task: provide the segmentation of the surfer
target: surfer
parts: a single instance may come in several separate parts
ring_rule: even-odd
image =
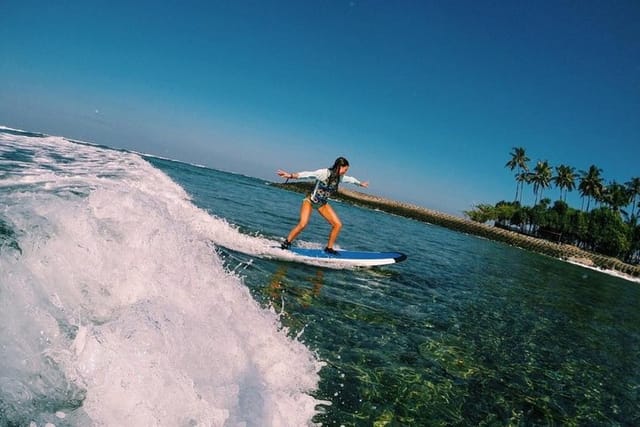
[[[362,182],[353,177],[345,175],[349,168],[349,163],[347,159],[343,157],[338,157],[331,168],[325,168],[314,171],[306,171],[291,173],[278,169],[277,174],[281,177],[288,179],[315,178],[316,180],[314,188],[303,200],[300,211],[300,219],[298,224],[292,229],[287,237],[281,245],[282,249],[288,249],[293,241],[302,231],[307,225],[313,209],[315,208],[332,226],[325,252],[335,255],[338,254],[333,247],[342,227],[342,223],[336,213],[328,202],[329,197],[336,193],[341,182],[350,183],[364,187],[368,187],[368,182]]]

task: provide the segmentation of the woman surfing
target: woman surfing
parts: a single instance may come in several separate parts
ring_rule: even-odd
[[[287,237],[281,245],[282,249],[288,249],[293,241],[302,231],[307,225],[313,209],[317,209],[320,214],[331,224],[331,229],[327,245],[323,251],[333,255],[338,255],[338,253],[333,247],[342,227],[342,223],[336,213],[328,202],[328,199],[338,191],[338,187],[341,182],[349,183],[361,186],[366,188],[370,184],[367,182],[362,182],[357,179],[346,174],[349,168],[349,163],[347,159],[343,157],[338,157],[335,161],[332,167],[328,168],[319,169],[315,171],[306,171],[291,173],[279,169],[277,173],[280,177],[288,179],[315,178],[316,181],[312,192],[303,199],[300,211],[300,216],[299,223],[292,229]]]

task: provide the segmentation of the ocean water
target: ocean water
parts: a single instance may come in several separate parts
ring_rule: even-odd
[[[334,207],[345,224],[337,245],[354,250],[401,250],[410,258],[401,264],[373,269],[335,269],[298,263],[284,252],[274,247],[296,222],[302,195],[275,188],[258,179],[39,134],[0,128],[0,426],[219,426],[590,425],[640,425],[640,285],[515,248],[400,217],[335,202]],[[296,244],[323,247],[329,227],[317,213]]]

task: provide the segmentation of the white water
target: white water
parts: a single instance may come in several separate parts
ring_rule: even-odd
[[[16,232],[21,252],[4,248],[0,256],[0,416],[20,425],[52,425],[237,426],[299,426],[309,424],[319,402],[308,394],[317,387],[320,363],[302,343],[288,338],[275,313],[258,307],[239,277],[225,270],[210,242],[245,248],[268,246],[269,242],[240,234],[225,222],[195,207],[181,188],[137,155],[71,143],[61,138],[34,138],[0,134],[0,162],[5,165],[10,146],[35,151],[36,162],[11,163],[13,173],[0,179],[0,215]],[[67,157],[71,161],[61,162],[53,153]]]

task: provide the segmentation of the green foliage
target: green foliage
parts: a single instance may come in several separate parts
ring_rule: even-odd
[[[502,223],[511,221],[511,220],[515,213],[520,207],[519,203],[515,202],[507,202],[503,201],[498,203],[497,203],[493,212],[494,216],[493,220],[494,219]]]
[[[630,231],[630,246],[628,254],[625,261],[631,263],[640,263],[640,225],[635,224],[635,220],[631,226],[632,228]]]
[[[515,177],[517,185],[516,200],[523,193],[520,189],[525,183],[533,186],[535,197],[534,207],[521,206],[517,201],[513,203],[499,202],[493,207],[486,205],[478,205],[475,210],[467,213],[469,217],[480,222],[485,222],[492,219],[497,221],[496,225],[507,228],[511,225],[516,225],[529,234],[554,241],[577,245],[582,248],[635,263],[640,262],[640,233],[637,222],[636,208],[640,207],[640,178],[635,177],[623,185],[614,181],[606,186],[602,176],[602,170],[595,165],[591,165],[588,170],[576,174],[575,168],[565,165],[555,166],[555,176],[552,168],[547,161],[538,161],[534,169],[529,171],[525,149],[515,146],[510,154],[511,158],[505,166],[511,170],[518,169]],[[586,203],[586,211],[576,210],[565,203],[567,191],[572,191],[577,187],[581,196]],[[551,205],[551,200],[543,199],[538,203],[544,189],[550,186],[553,183],[560,191],[560,199]],[[591,201],[597,202],[601,207],[590,211]]]
[[[501,201],[494,206],[487,204],[482,204],[476,205],[474,210],[468,211],[464,211],[465,215],[473,221],[481,223],[485,223],[489,221],[496,221],[503,224],[508,223],[514,223],[513,218],[521,209],[519,202],[511,202]]]
[[[593,249],[598,252],[606,255],[623,258],[625,254],[629,251],[631,245],[630,238],[630,231],[628,225],[623,222],[619,214],[610,208],[604,207],[592,210],[589,214],[588,237]]]
[[[516,202],[500,202],[493,206],[486,204],[477,205],[474,210],[465,212],[470,219],[482,223],[494,220],[499,227],[508,228],[512,225],[516,225],[537,237],[560,243],[573,244],[605,255],[627,260],[629,262],[635,259],[634,253],[640,249],[640,227],[625,223],[620,214],[610,207],[604,206],[587,213],[572,208],[565,202],[559,200],[551,204],[549,199],[544,199],[534,207],[521,206]]]
[[[552,178],[552,180],[556,186],[561,190],[560,194],[563,201],[566,200],[567,191],[573,191],[575,188],[575,168],[568,166],[564,165],[556,166],[556,176]]]
[[[568,221],[567,228],[568,226],[567,233],[568,243],[583,242],[587,240],[587,236],[589,225],[587,216],[584,212],[572,209],[567,214]]]
[[[495,207],[488,204],[480,204],[475,206],[475,209],[468,211],[464,211],[464,214],[468,217],[473,221],[481,223],[485,223],[489,221],[497,219],[497,215]]]
[[[516,185],[516,191],[515,200],[520,202],[522,195],[522,191],[524,183],[528,182],[529,176],[528,172],[529,170],[528,165],[529,159],[526,154],[525,149],[521,147],[513,147],[511,154],[511,159],[506,163],[505,167],[508,167],[512,171],[517,168],[515,175],[517,184]]]
[[[619,184],[614,181],[604,189],[602,196],[602,201],[609,206],[615,211],[620,211],[622,207],[627,206],[631,201],[633,196],[631,192],[628,188],[623,185]]]
[[[533,188],[536,198],[536,203],[543,190],[549,186],[552,180],[552,170],[547,160],[543,161],[539,161],[531,174],[530,173],[529,182],[533,184]]]
[[[600,200],[604,189],[601,176],[602,170],[595,165],[591,165],[588,171],[581,171],[581,180],[578,187],[582,197],[587,197],[587,207],[586,209],[588,212],[591,199]]]
[[[587,213],[571,208],[564,202],[559,200],[549,207],[548,199],[544,199],[534,207],[522,207],[515,203],[500,202],[494,206],[483,204],[476,206],[476,209],[466,213],[473,221],[484,222],[494,220],[499,221],[503,227],[510,225],[529,225],[526,229],[538,237],[557,242],[572,244],[609,256],[613,256],[622,259],[631,259],[634,252],[640,249],[640,227],[633,227],[623,221],[619,213],[608,207],[602,207]]]

